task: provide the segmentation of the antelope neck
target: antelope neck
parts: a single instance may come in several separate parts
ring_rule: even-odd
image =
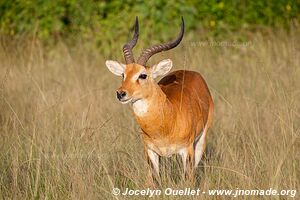
[[[173,108],[171,103],[165,94],[157,84],[152,89],[151,94],[149,97],[136,101],[133,105],[133,110],[138,123],[144,132],[156,134],[160,133],[164,130],[168,130],[168,126],[172,126],[173,122]]]

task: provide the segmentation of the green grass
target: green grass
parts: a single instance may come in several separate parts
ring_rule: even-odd
[[[70,48],[61,42],[53,48],[44,48],[38,40],[22,41],[9,41],[2,38],[0,49],[0,141],[0,195],[2,199],[114,199],[111,193],[112,187],[140,189],[144,188],[145,173],[147,168],[143,155],[143,147],[138,126],[133,117],[129,107],[119,104],[115,98],[115,90],[119,85],[121,80],[112,75],[105,67],[105,60],[96,49],[87,49],[84,45],[79,43],[74,47]],[[191,40],[186,41],[177,48],[154,57],[149,63],[153,64],[161,59],[171,58],[176,69],[189,69],[198,71],[204,76],[212,93],[216,108],[212,127],[209,132],[207,153],[199,169],[199,188],[203,190],[214,189],[269,189],[270,187],[278,189],[299,189],[300,173],[299,129],[300,125],[300,36],[300,29],[296,28],[287,33],[279,30],[265,35],[256,32],[246,45],[213,45]],[[192,185],[172,176],[178,176],[177,170],[168,170],[175,163],[166,161],[164,167],[163,187],[183,188]],[[229,199],[226,197],[201,195],[202,199]],[[239,197],[239,199],[275,199],[271,196],[260,197]],[[113,55],[121,59],[121,49]],[[182,199],[179,197],[165,197],[169,199]],[[287,197],[274,197],[281,200]],[[142,197],[133,197],[129,199],[138,199]],[[118,196],[120,200],[126,197]]]

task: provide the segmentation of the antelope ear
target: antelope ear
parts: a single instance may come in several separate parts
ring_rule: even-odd
[[[107,68],[114,74],[118,76],[122,76],[123,72],[124,74],[125,68],[126,65],[118,62],[117,61],[107,60],[105,64],[106,64]]]
[[[153,79],[157,77],[162,76],[166,74],[171,70],[172,66],[172,61],[170,59],[167,59],[160,61],[158,64],[153,66],[152,69],[152,77]]]

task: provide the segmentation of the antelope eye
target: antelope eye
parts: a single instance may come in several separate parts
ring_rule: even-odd
[[[139,77],[139,79],[146,79],[147,78],[147,74],[140,74]]]
[[[121,75],[124,80],[124,73],[121,74],[123,75]]]

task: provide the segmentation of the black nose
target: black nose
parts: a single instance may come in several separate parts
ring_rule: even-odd
[[[125,95],[126,97],[126,92],[122,90],[121,91],[117,91],[117,97],[120,101]]]

